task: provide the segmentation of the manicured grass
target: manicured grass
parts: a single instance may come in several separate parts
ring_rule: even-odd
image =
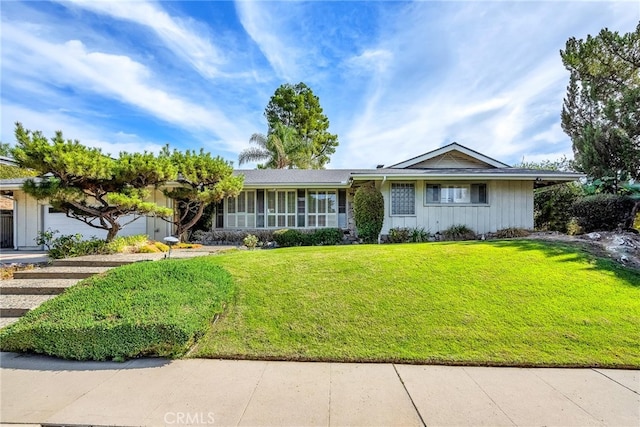
[[[18,322],[0,331],[0,348],[5,351],[31,351],[65,358],[85,360],[123,359],[140,356],[167,356],[171,357],[183,355],[191,346],[209,327],[216,314],[222,312],[224,304],[231,299],[234,289],[230,275],[213,262],[213,257],[138,263],[111,270],[106,275],[88,279],[29,313]]]
[[[235,301],[197,345],[195,357],[227,357],[302,360],[369,361],[536,366],[583,366],[640,367],[640,273],[619,267],[608,261],[595,258],[575,247],[538,241],[513,240],[509,241],[292,248],[273,250],[236,252],[214,257],[213,262],[231,272],[237,286]]]

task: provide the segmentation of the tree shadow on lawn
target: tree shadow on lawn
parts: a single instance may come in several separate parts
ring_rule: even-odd
[[[551,258],[558,258],[562,257],[562,259],[555,259],[556,262],[571,262],[582,261],[588,263],[590,268],[610,272],[614,274],[628,285],[640,288],[640,271],[635,270],[621,265],[609,258],[607,253],[586,243],[578,242],[574,243],[562,242],[554,242],[539,240],[505,240],[491,241],[490,243],[495,247],[515,248],[522,251],[540,251]]]
[[[0,368],[5,369],[11,369],[37,371],[51,371],[55,372],[64,371],[84,371],[123,370],[153,368],[157,368],[165,366],[171,363],[171,360],[162,358],[151,358],[131,359],[123,362],[103,361],[87,361],[67,360],[49,356],[31,353],[18,353],[2,352],[0,356]]]

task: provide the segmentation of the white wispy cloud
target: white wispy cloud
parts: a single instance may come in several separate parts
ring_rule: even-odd
[[[235,76],[221,70],[221,66],[225,65],[228,61],[225,53],[212,42],[211,35],[204,26],[193,19],[172,16],[168,13],[156,2],[143,0],[133,1],[63,0],[62,4],[67,5],[71,4],[101,14],[107,15],[117,19],[129,21],[148,28],[158,36],[171,51],[189,63],[202,75],[210,78]],[[248,74],[240,74],[245,77]]]
[[[89,50],[80,40],[72,40],[58,43],[45,40],[31,35],[12,23],[3,22],[3,54],[4,66],[9,70],[20,68],[22,78],[51,85],[72,87],[77,91],[83,91],[114,99],[142,110],[154,117],[204,136],[216,137],[227,149],[236,150],[246,142],[246,123],[240,118],[229,119],[216,105],[202,105],[167,90],[151,70],[127,56]]]

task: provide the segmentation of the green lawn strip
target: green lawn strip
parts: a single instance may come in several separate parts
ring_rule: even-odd
[[[173,357],[183,355],[195,341],[205,333],[216,314],[222,312],[224,305],[232,298],[234,286],[230,275],[214,263],[212,256],[185,260],[166,260],[132,264],[109,271],[104,275],[91,278],[71,288],[61,295],[30,312],[18,322],[0,331],[0,348],[4,351],[30,351],[64,358],[84,360],[119,360],[141,356],[164,356]]]
[[[532,366],[585,366],[640,367],[640,274],[603,259],[596,259],[577,247],[537,241],[512,240],[485,242],[454,242],[398,245],[372,245],[300,248],[230,253],[215,258],[215,262],[233,274],[237,287],[235,301],[199,343],[195,356],[338,361],[393,361],[411,363],[436,363]]]

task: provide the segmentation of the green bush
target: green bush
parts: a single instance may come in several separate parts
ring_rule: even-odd
[[[633,224],[632,212],[636,202],[631,197],[608,194],[598,194],[585,197],[575,202],[572,207],[572,212],[583,231],[587,233],[594,231],[611,231],[619,228],[626,229],[631,228]]]
[[[446,240],[456,240],[454,241],[463,240],[472,240],[476,238],[476,234],[472,229],[465,225],[459,224],[461,225],[454,225],[445,230],[443,234]]]
[[[308,237],[298,230],[292,229],[281,229],[273,232],[273,238],[279,247],[283,247],[302,246],[308,241]]]
[[[154,262],[132,264],[111,270],[104,275],[91,278],[84,281],[30,312],[16,323],[0,330],[0,347],[1,351],[35,352],[68,359],[87,360],[120,360],[143,356],[175,357],[182,355],[204,334],[214,317],[222,311],[224,306],[232,297],[234,288],[231,276],[208,257],[199,257],[186,260],[165,260]]]
[[[534,225],[535,229],[539,230],[567,232],[567,227],[572,215],[571,207],[583,194],[581,187],[575,183],[565,183],[534,190]]]
[[[383,225],[384,217],[384,199],[380,191],[373,186],[369,185],[365,185],[357,189],[354,196],[354,217],[358,236],[366,243],[375,243],[377,240]]]
[[[309,238],[311,245],[337,245],[342,243],[343,237],[343,233],[341,229],[335,228],[322,228],[314,230],[310,235]]]

